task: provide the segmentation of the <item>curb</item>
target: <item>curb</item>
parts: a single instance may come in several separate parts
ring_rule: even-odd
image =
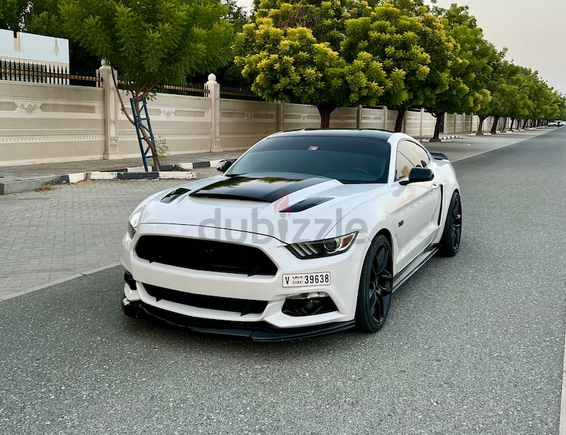
[[[200,162],[184,163],[175,164],[184,170],[188,170],[199,169],[204,168],[215,167],[223,160],[227,160],[225,159],[219,159],[215,160],[205,161]]]
[[[196,173],[192,171],[150,172],[124,171],[118,171],[107,172],[99,171],[67,174],[59,176],[45,176],[26,179],[16,179],[0,181],[0,195],[6,195],[14,193],[19,193],[36,190],[44,187],[67,184],[73,184],[89,180],[188,180],[197,178]],[[125,168],[128,169],[138,169],[136,168]]]
[[[440,143],[447,140],[460,139],[464,137],[461,135],[447,135],[445,136],[441,136],[440,139]],[[420,139],[420,142],[423,143],[430,143],[430,138],[426,137],[428,138],[424,138]]]

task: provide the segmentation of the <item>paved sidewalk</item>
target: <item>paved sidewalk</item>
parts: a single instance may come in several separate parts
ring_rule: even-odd
[[[126,228],[127,218],[138,203],[152,193],[182,184],[181,180],[139,180],[135,181],[89,181],[76,184],[56,186],[38,191],[0,195],[0,301],[53,284],[58,281],[71,279],[98,269],[118,264],[120,243]],[[432,151],[444,152],[454,161],[512,144],[549,131],[548,129],[527,131],[495,136],[468,137],[449,143],[427,144]],[[5,169],[13,175],[25,177],[29,174],[45,174],[46,164],[29,167],[0,168],[0,173]],[[64,170],[93,169],[92,164],[116,165],[116,161],[49,165],[49,167]],[[195,170],[199,179],[219,173],[214,168],[200,168]],[[218,158],[238,157],[239,152],[216,153]],[[120,166],[124,166],[124,161],[120,161]]]

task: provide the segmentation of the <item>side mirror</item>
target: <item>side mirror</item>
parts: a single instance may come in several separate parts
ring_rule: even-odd
[[[231,160],[221,160],[217,165],[216,169],[221,172],[223,173],[227,171],[232,165],[234,162]]]
[[[432,181],[434,178],[434,174],[432,170],[427,168],[423,168],[413,167],[410,171],[408,179],[400,181],[400,185],[407,185],[412,183]]]

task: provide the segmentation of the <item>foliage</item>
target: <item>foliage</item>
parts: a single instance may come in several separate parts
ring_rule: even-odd
[[[398,115],[395,130],[400,132],[405,111],[414,107],[421,107],[432,102],[438,93],[446,90],[448,85],[451,54],[456,47],[453,39],[448,36],[441,21],[428,10],[422,3],[409,0],[397,0],[362,11],[362,17],[348,22],[344,46],[349,48],[353,45],[359,50],[366,50],[381,62],[387,74],[394,85],[380,97],[379,102],[398,111]]]
[[[36,34],[55,37],[61,37],[68,38],[68,34],[61,25],[61,18],[59,8],[60,0],[33,0],[29,5],[25,18],[25,31]]]
[[[106,59],[113,68],[119,71],[126,89],[132,92],[134,98],[146,98],[157,84],[166,79],[173,82],[183,80],[186,75],[211,70],[226,62],[225,48],[231,38],[231,29],[228,23],[219,19],[226,9],[218,2],[205,2],[201,4],[182,0],[109,0],[105,1],[93,0],[62,0],[61,12],[71,37],[101,59]]]
[[[244,9],[240,6],[238,4],[236,0],[222,0],[222,2],[227,8],[226,12],[222,18],[226,20],[232,24],[234,32],[238,33],[242,31],[244,25],[249,23],[249,18]]]
[[[323,126],[328,126],[330,114],[338,106],[383,104],[399,112],[396,130],[400,130],[405,110],[423,106],[440,120],[445,112],[476,112],[482,120],[489,116],[539,120],[566,119],[566,99],[540,78],[538,73],[504,60],[505,51],[498,52],[485,38],[468,8],[455,5],[444,9],[423,0],[254,0],[253,23],[236,0],[0,0],[0,28],[70,39],[71,64],[96,68],[104,57],[119,71],[122,82],[137,97],[148,96],[155,84],[165,78],[171,81],[180,81],[187,77],[204,81],[208,73],[215,72],[221,83],[239,86],[252,85],[254,91],[265,98],[317,105]],[[239,35],[233,49],[228,47],[231,26]]]
[[[231,24],[219,18],[226,13],[226,7],[216,1],[196,2],[188,0],[61,0],[61,13],[70,36],[98,58],[107,60],[112,67],[118,71],[124,88],[130,92],[134,100],[146,99],[161,81],[179,82],[189,75],[212,70],[226,63],[229,58],[227,47],[232,38]],[[155,146],[142,128],[146,143],[151,148],[154,159],[154,167],[158,167]],[[123,110],[130,122],[134,123],[120,98]]]
[[[469,113],[478,111],[483,106],[491,101],[491,95],[487,88],[488,84],[491,80],[493,70],[492,66],[498,62],[501,55],[490,42],[484,38],[482,29],[478,27],[475,18],[469,14],[468,6],[458,6],[453,3],[449,10],[435,7],[434,11],[443,21],[446,32],[456,41],[457,45],[454,51],[450,66],[449,84],[446,90],[437,94],[433,101],[429,101],[424,107],[437,117],[437,124],[435,130],[434,138],[438,139],[443,113],[452,112]]]
[[[559,95],[557,94],[558,99],[559,113],[558,118],[562,120],[566,121],[566,95]]]
[[[492,80],[488,83],[487,88],[491,96],[491,101],[481,107],[477,112],[480,118],[480,122],[478,128],[478,134],[483,134],[483,121],[489,116],[493,116],[496,120],[502,117],[508,116],[512,118],[518,117],[522,117],[522,113],[518,111],[525,110],[525,116],[528,111],[526,107],[527,102],[524,95],[519,92],[520,86],[520,74],[521,68],[503,59],[493,66]]]
[[[237,51],[236,64],[242,68],[243,75],[253,80],[252,90],[268,100],[278,100],[317,105],[321,114],[321,126],[328,126],[330,113],[338,106],[346,104],[355,104],[367,97],[369,102],[375,102],[377,94],[382,93],[381,85],[385,80],[381,65],[373,61],[368,53],[362,53],[350,64],[341,56],[339,50],[344,22],[341,18],[345,11],[345,3],[337,1],[334,9],[330,2],[316,4],[304,2],[297,3],[292,5],[274,0],[265,0],[260,4],[255,23],[244,26],[243,32],[238,35],[236,47]]]
[[[321,127],[328,127],[331,113],[336,107],[363,104],[375,104],[383,92],[392,88],[393,82],[386,74],[381,63],[366,51],[344,43],[346,28],[348,24],[347,0],[320,1],[316,0],[304,0],[291,4],[276,0],[264,0],[259,5],[254,23],[244,26],[243,32],[237,36],[235,63],[242,68],[242,74],[253,81],[252,90],[269,101],[279,100],[316,105],[321,116]]]
[[[60,13],[60,0],[35,0],[29,3],[30,6],[27,11],[24,22],[25,31],[30,33],[54,37],[59,37],[69,39],[70,63],[73,69],[86,70],[96,70],[100,65],[100,59],[94,55],[90,53],[77,42],[71,38],[69,33],[65,27],[61,25],[63,19]]]
[[[422,33],[422,26],[416,18],[406,15],[392,5],[387,4],[364,11],[363,16],[359,18],[348,20],[346,24],[346,37],[342,44],[344,55],[347,61],[360,52],[367,52],[380,62],[384,70],[390,79],[392,84],[380,98],[380,102],[390,107],[397,106],[409,99],[409,94],[412,90],[408,83],[424,82],[430,71],[429,65],[431,60],[420,44],[419,33]]]
[[[230,49],[230,60],[227,65],[221,67],[214,71],[218,82],[225,85],[248,88],[251,87],[251,82],[242,76],[240,68],[238,68],[234,62],[234,58],[235,54],[231,46]],[[222,17],[232,24],[234,33],[239,33],[243,31],[243,26],[250,23],[250,19],[243,8],[238,5],[236,0],[221,0],[228,8],[227,13]],[[191,80],[203,81],[207,81],[207,74],[197,78],[192,76]]]
[[[23,29],[23,24],[26,13],[26,8],[28,4],[28,0],[0,0],[0,28],[2,29],[11,30],[15,32],[19,31]]]

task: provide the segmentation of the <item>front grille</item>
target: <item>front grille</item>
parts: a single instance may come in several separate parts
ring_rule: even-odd
[[[156,301],[165,300],[199,308],[203,308],[223,311],[238,312],[243,316],[250,313],[257,314],[262,314],[269,302],[263,301],[239,299],[195,294],[164,288],[144,283],[144,287],[148,294],[156,299]]]
[[[164,236],[141,236],[136,247],[136,254],[141,258],[153,262],[190,269],[208,271],[242,274],[250,276],[257,275],[274,276],[277,272],[277,267],[265,253],[259,249],[252,247],[230,243],[207,240]]]

